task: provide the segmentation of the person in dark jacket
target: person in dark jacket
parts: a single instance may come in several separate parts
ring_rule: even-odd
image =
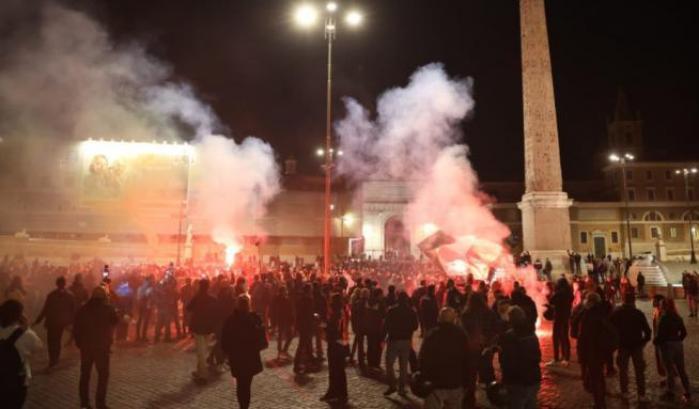
[[[607,310],[599,294],[595,292],[589,292],[586,297],[584,306],[572,321],[573,333],[578,338],[577,349],[578,357],[580,364],[583,383],[585,390],[594,396],[594,409],[606,409],[606,402],[605,397],[606,389],[604,373],[604,367],[608,357],[614,350],[618,343],[618,335],[607,317]]]
[[[422,328],[421,336],[422,336],[437,325],[437,320],[439,312],[438,303],[436,297],[436,289],[434,284],[427,287],[427,291],[425,295],[423,295],[419,302],[419,306],[420,320]]]
[[[47,343],[49,359],[49,368],[53,367],[57,364],[60,357],[62,337],[65,328],[72,323],[76,310],[76,306],[74,298],[66,289],[66,281],[64,277],[58,277],[56,280],[56,289],[48,294],[42,310],[34,324],[40,324],[43,320],[47,333]]]
[[[532,298],[527,295],[524,287],[520,286],[516,286],[512,293],[511,298],[511,304],[514,306],[518,306],[523,309],[527,317],[532,331],[534,331],[536,327],[536,323],[538,318],[538,313],[536,305]]]
[[[328,388],[325,394],[320,399],[334,405],[341,404],[345,404],[348,398],[347,381],[345,370],[345,364],[349,349],[346,337],[347,319],[341,294],[335,293],[331,297],[329,314],[325,322],[326,330],[328,369],[329,376],[328,381]]]
[[[252,378],[256,375],[261,373],[263,369],[260,352],[268,346],[265,334],[265,328],[260,317],[256,314],[250,311],[250,299],[244,294],[237,297],[237,308],[226,320],[222,332],[221,345],[228,358],[232,376],[236,379],[236,394],[240,409],[246,409],[250,407]]]
[[[418,322],[417,315],[411,306],[410,299],[405,291],[400,291],[397,296],[397,304],[391,307],[387,312],[384,325],[384,332],[386,336],[387,343],[386,358],[386,370],[389,387],[383,394],[387,396],[392,394],[398,391],[401,396],[405,396],[406,392],[405,388],[407,381],[408,362],[412,348],[411,343],[413,334],[418,328]],[[398,389],[396,389],[396,381],[395,376],[394,365],[397,358],[399,362],[399,370]]]
[[[637,276],[637,289],[639,297],[645,297],[645,277],[642,273],[640,270]]]
[[[537,396],[540,386],[542,377],[540,368],[541,352],[537,336],[531,329],[526,313],[519,307],[511,307],[508,313],[509,323],[512,328],[500,337],[498,341],[498,347],[502,372],[502,381],[507,390],[509,398],[509,408],[514,409],[537,409]]]
[[[209,336],[215,332],[217,320],[219,316],[218,311],[218,304],[216,299],[208,293],[210,283],[208,279],[203,279],[199,281],[199,286],[197,292],[186,307],[187,311],[191,314],[190,321],[190,328],[195,340],[197,359],[197,370],[192,372],[192,377],[198,381],[206,381],[208,377],[207,364]]]
[[[366,315],[367,353],[367,358],[368,366],[370,371],[377,374],[381,371],[380,367],[382,352],[382,339],[383,321],[385,313],[383,291],[379,288],[374,288],[368,301]]]
[[[352,329],[355,335],[350,356],[350,362],[354,362],[354,355],[357,351],[357,364],[361,371],[365,371],[366,365],[365,347],[366,341],[366,323],[367,305],[370,294],[369,288],[356,288],[351,300],[351,321]]]
[[[305,284],[303,288],[302,293],[297,299],[296,304],[296,328],[299,334],[299,340],[294,359],[294,365],[293,369],[295,373],[301,373],[306,371],[313,358],[312,334],[315,326],[314,311],[314,305],[312,295],[312,288],[310,284]]]
[[[78,272],[74,277],[73,281],[69,289],[70,293],[73,295],[76,305],[76,309],[83,305],[89,298],[88,292],[83,283],[82,275]]]
[[[118,317],[116,311],[107,301],[107,292],[101,285],[93,290],[91,299],[77,311],[73,329],[75,342],[80,351],[80,372],[79,391],[81,407],[86,408],[91,407],[89,396],[89,385],[93,365],[97,368],[98,379],[96,394],[96,409],[107,409],[106,402],[107,386],[108,382],[110,361],[109,357],[114,328],[118,322]]]
[[[294,317],[293,304],[290,298],[289,299],[287,288],[282,286],[278,289],[278,293],[273,300],[271,309],[277,331],[277,358],[280,359],[282,354],[288,357],[288,350],[293,337],[293,323]]]
[[[438,319],[438,325],[426,334],[419,353],[419,365],[425,380],[431,383],[433,390],[425,400],[425,409],[457,408],[462,405],[463,393],[463,387],[465,380],[465,370],[467,363],[467,355],[466,351],[467,341],[466,333],[457,324],[457,312],[452,308],[446,307],[441,310]]]
[[[686,371],[683,346],[683,341],[686,337],[687,331],[682,319],[679,315],[675,305],[674,300],[667,298],[662,301],[662,314],[658,323],[658,328],[654,340],[654,344],[660,348],[662,359],[667,372],[667,392],[663,395],[663,399],[670,400],[674,399],[674,394],[675,374],[679,375],[681,381],[685,392],[684,397],[685,401],[689,402],[691,398],[689,379]]]
[[[629,360],[633,361],[639,402],[645,403],[649,401],[646,395],[644,347],[651,339],[652,333],[645,314],[635,307],[635,295],[631,292],[625,294],[624,304],[616,308],[610,316],[610,320],[619,334],[619,348],[617,356],[617,365],[619,369],[620,390],[623,398],[628,400],[628,374]]]
[[[572,288],[566,279],[562,276],[557,282],[552,296],[549,300],[549,304],[554,308],[554,315],[552,335],[553,339],[554,360],[548,363],[548,365],[554,365],[559,363],[564,366],[568,366],[570,359],[570,350],[571,348],[569,334],[569,326],[574,296]]]
[[[479,292],[473,292],[468,298],[468,303],[461,317],[462,326],[468,337],[468,346],[467,350],[469,365],[466,369],[465,392],[465,407],[475,407],[476,397],[476,385],[479,378],[482,384],[488,385],[496,379],[492,364],[493,356],[491,349],[485,349],[493,344],[497,323],[497,317],[495,312],[487,306],[485,296]]]

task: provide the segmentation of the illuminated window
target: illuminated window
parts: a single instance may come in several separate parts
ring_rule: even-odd
[[[657,239],[661,237],[660,228],[656,226],[651,226],[650,230],[651,236],[653,239]]]
[[[649,211],[644,217],[644,221],[659,221],[663,220],[663,218],[661,214],[659,212],[655,211]]]
[[[677,238],[678,232],[676,227],[671,227],[670,230],[670,237],[673,238]]]
[[[612,243],[616,244],[619,243],[619,235],[617,231],[612,231],[611,234],[611,239]]]

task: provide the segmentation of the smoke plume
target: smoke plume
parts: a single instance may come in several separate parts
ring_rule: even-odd
[[[251,221],[263,214],[267,203],[279,190],[278,173],[272,148],[260,139],[248,138],[238,144],[233,139],[212,134],[226,131],[210,107],[198,99],[192,86],[176,80],[171,67],[148,54],[144,47],[136,43],[119,44],[111,40],[107,31],[87,14],[50,2],[12,0],[0,7],[1,22],[6,25],[0,45],[3,57],[0,61],[0,136],[6,149],[16,149],[22,154],[5,156],[14,158],[13,162],[0,165],[0,174],[9,181],[38,179],[42,174],[60,180],[60,172],[53,158],[75,148],[77,142],[90,138],[142,141],[191,142],[195,148],[193,188],[198,194],[193,216],[207,226],[208,233],[227,243],[250,231],[260,231]],[[155,190],[161,186],[141,186],[146,190]]]

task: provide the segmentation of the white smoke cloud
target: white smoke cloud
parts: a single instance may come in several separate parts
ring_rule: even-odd
[[[510,233],[507,227],[496,219],[488,207],[490,199],[478,190],[478,178],[468,159],[468,148],[458,142],[461,136],[460,125],[473,109],[472,80],[450,79],[440,64],[430,64],[418,69],[405,87],[391,89],[378,98],[376,119],[372,120],[368,111],[351,98],[346,101],[348,115],[336,127],[343,152],[339,165],[339,172],[357,181],[372,179],[403,180],[409,187],[413,197],[403,217],[409,231],[420,232],[422,226],[434,226],[457,239],[456,248],[464,255],[473,244],[473,238],[495,244],[499,249]]]
[[[279,190],[279,175],[272,147],[256,138],[248,138],[238,144],[233,139],[211,135],[225,130],[211,108],[197,98],[195,90],[188,84],[173,80],[172,68],[151,56],[138,44],[120,44],[113,42],[104,28],[87,14],[52,3],[27,0],[26,4],[13,0],[0,8],[3,20],[14,27],[8,38],[0,41],[0,133],[4,140],[24,146],[24,151],[32,151],[39,158],[88,138],[116,139],[141,141],[164,140],[174,142],[191,141],[197,152],[194,168],[199,167],[193,188],[198,192],[197,218],[203,220],[210,233],[225,242],[235,240],[245,231],[261,232],[253,221],[264,214],[267,203]],[[20,161],[12,172],[51,173],[56,171],[49,161],[29,159]],[[11,172],[4,175],[8,179],[16,179]]]

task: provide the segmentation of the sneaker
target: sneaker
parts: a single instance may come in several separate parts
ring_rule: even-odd
[[[555,360],[551,360],[544,365],[548,367],[554,366],[557,366],[559,363],[559,361]]]
[[[394,386],[390,386],[383,394],[385,395],[383,396],[388,396],[396,392],[397,392],[397,390]]]

